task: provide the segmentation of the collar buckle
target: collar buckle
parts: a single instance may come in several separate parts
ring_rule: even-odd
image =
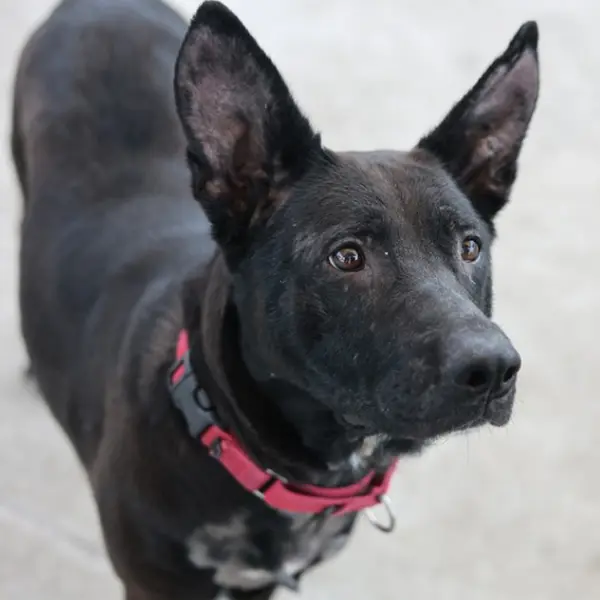
[[[181,412],[184,418],[189,432],[192,437],[197,438],[207,429],[215,424],[216,420],[213,407],[204,389],[199,386],[190,364],[189,351],[186,351],[174,364],[169,371],[167,383],[172,400],[177,409]]]

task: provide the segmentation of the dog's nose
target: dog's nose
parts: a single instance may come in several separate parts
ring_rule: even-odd
[[[463,332],[458,336],[450,336],[447,348],[448,355],[444,377],[446,381],[460,387],[470,395],[478,395],[499,396],[508,391],[513,385],[521,365],[521,360],[519,354],[505,335],[498,329],[494,327],[484,332],[479,331]]]

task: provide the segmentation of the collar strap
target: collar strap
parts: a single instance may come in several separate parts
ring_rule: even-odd
[[[201,442],[215,459],[237,480],[240,485],[257,496],[274,509],[291,512],[319,514],[324,511],[337,515],[356,512],[380,504],[388,489],[396,466],[396,459],[382,476],[372,471],[359,481],[346,487],[328,488],[304,484],[292,484],[269,469],[263,469],[250,458],[234,437],[219,426],[214,409],[204,389],[200,387],[191,367],[189,356],[189,339],[186,331],[182,330],[178,337],[175,362],[169,371],[168,385],[173,403],[184,416],[190,435]]]

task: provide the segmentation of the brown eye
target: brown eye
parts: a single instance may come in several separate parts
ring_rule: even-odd
[[[463,240],[461,247],[461,258],[466,262],[475,262],[478,258],[480,254],[481,248],[481,244],[479,240],[473,236],[469,236]]]
[[[343,271],[357,271],[363,269],[365,262],[364,255],[360,249],[354,246],[348,246],[338,249],[329,256],[329,261],[332,266]]]

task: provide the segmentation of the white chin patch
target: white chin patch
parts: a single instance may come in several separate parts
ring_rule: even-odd
[[[376,434],[365,437],[359,449],[350,456],[350,463],[353,470],[359,470],[363,467],[363,463],[370,458],[371,458],[374,453],[387,439],[387,435],[383,434]]]
[[[370,458],[378,448],[381,445],[385,442],[387,436],[384,434],[377,434],[366,437],[363,441],[359,450],[358,449],[358,454],[364,459]]]

